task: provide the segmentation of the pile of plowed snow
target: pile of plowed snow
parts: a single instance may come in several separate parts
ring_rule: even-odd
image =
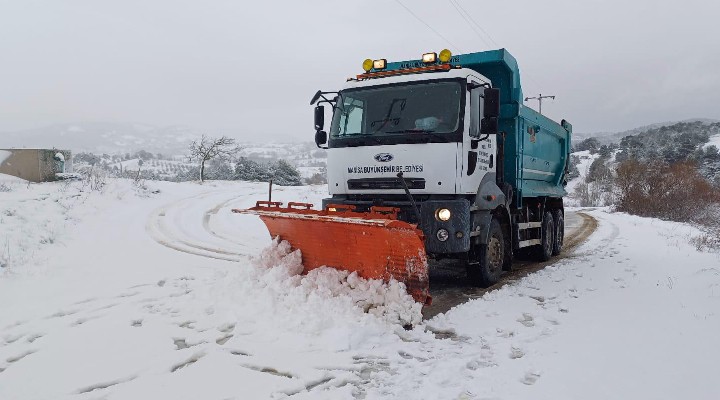
[[[264,249],[259,257],[254,260],[253,288],[260,288],[264,291],[277,293],[275,301],[279,301],[286,307],[290,303],[324,303],[330,298],[336,298],[336,302],[349,303],[387,322],[413,326],[421,321],[421,304],[416,302],[407,292],[404,284],[394,280],[388,283],[378,280],[370,280],[359,277],[356,273],[325,267],[314,269],[306,275],[301,275],[303,268],[300,250],[292,250],[289,243],[276,238],[270,247]]]

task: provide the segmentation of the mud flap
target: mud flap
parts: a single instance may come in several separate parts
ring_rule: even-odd
[[[322,266],[357,272],[359,276],[368,279],[396,280],[405,283],[409,294],[417,301],[428,306],[431,302],[429,292],[428,266],[423,233],[415,225],[397,220],[398,209],[387,207],[372,207],[369,212],[356,212],[354,206],[328,204],[325,210],[312,210],[312,204],[290,202],[286,208],[279,202],[258,201],[255,207],[247,209],[232,209],[237,213],[258,215],[268,228],[270,235],[288,241],[294,249],[301,249],[304,273]]]

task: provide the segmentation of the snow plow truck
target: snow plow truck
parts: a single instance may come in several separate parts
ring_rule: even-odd
[[[306,272],[322,265],[356,272],[363,278],[402,281],[416,301],[430,305],[429,270],[433,260],[451,258],[463,260],[471,284],[486,287],[496,283],[521,252],[545,261],[562,251],[564,231],[564,188],[568,171],[572,125],[564,120],[558,124],[524,105],[519,70],[515,58],[504,49],[456,55],[447,50],[423,54],[421,59],[396,62],[368,59],[363,62],[363,73],[349,79],[344,89],[336,92],[318,91],[310,102],[315,106],[315,143],[327,151],[327,177],[330,197],[323,200],[322,210],[314,210],[312,204],[259,201],[254,208],[232,211],[259,215],[273,237],[279,236],[301,251]],[[326,133],[324,103],[332,109],[332,120]]]

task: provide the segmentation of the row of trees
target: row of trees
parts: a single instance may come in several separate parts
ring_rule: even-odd
[[[165,156],[160,153],[154,154],[144,150],[140,150],[134,153],[126,153],[122,155],[108,155],[110,154],[97,155],[87,152],[78,152],[73,158],[74,162],[85,163],[92,165],[98,165],[104,160],[109,160],[114,163],[128,160],[137,159],[145,161],[152,160],[163,160]]]
[[[301,177],[297,169],[285,160],[279,160],[265,165],[246,158],[235,159],[235,155],[240,153],[241,149],[233,139],[225,136],[214,138],[202,135],[201,139],[192,142],[189,147],[190,159],[199,162],[199,178],[202,183],[206,177],[206,163],[212,163],[212,171],[210,175],[211,179],[226,180],[267,181],[272,180],[279,185],[288,186],[297,186],[302,184]],[[234,170],[230,164],[234,160]]]
[[[617,210],[636,215],[674,221],[692,223],[704,233],[691,239],[699,250],[708,249],[720,250],[720,189],[702,175],[696,163],[692,161],[684,161],[670,164],[662,160],[646,162],[633,159],[616,162],[609,159],[598,158],[593,163],[584,181],[577,185],[573,194],[582,206],[612,206]]]
[[[641,216],[649,216],[669,220],[688,222],[707,223],[708,218],[716,206],[720,204],[720,191],[707,181],[699,172],[696,164],[689,162],[681,162],[670,164],[661,161],[649,162],[642,162],[635,160],[627,160],[619,163],[616,170],[616,176],[614,182],[617,197],[616,202],[618,210]]]
[[[592,154],[597,154],[606,159],[615,152],[615,161],[620,162],[628,160],[634,160],[650,162],[660,160],[669,165],[677,163],[690,162],[694,163],[701,175],[708,179],[716,185],[720,187],[720,153],[716,146],[705,146],[710,137],[720,134],[720,123],[710,123],[699,121],[693,122],[682,122],[670,125],[645,129],[637,134],[624,137],[617,143],[603,145],[597,138],[590,138],[573,145],[575,151],[587,150]]]
[[[609,155],[597,157],[591,164],[586,173],[584,180],[576,185],[573,195],[579,202],[581,206],[616,206],[618,210],[625,211],[633,214],[687,222],[691,215],[702,215],[700,211],[714,204],[720,204],[720,187],[703,175],[696,161],[691,159],[670,163],[664,160],[622,159]]]
[[[263,182],[267,182],[270,180],[279,185],[286,186],[298,186],[304,183],[297,169],[285,160],[279,160],[267,163],[261,163],[245,158],[240,158],[233,164],[225,160],[214,160],[208,163],[205,173],[204,179],[221,180],[237,180]],[[198,179],[200,172],[200,168],[196,167],[185,171],[181,180],[191,180]]]
[[[586,140],[576,145],[575,150],[586,150],[597,156],[590,166],[584,180],[576,185],[573,195],[582,206],[613,206],[617,210],[640,216],[661,218],[667,220],[693,223],[706,233],[694,239],[698,248],[720,248],[720,153],[716,147],[707,145],[708,137],[720,133],[720,124],[682,123],[668,127],[654,128],[651,133],[624,137],[618,145],[600,145],[596,140]]]
[[[206,164],[204,172],[204,179],[217,180],[238,180],[266,182],[272,179],[275,184],[286,186],[297,186],[305,183],[312,184],[319,184],[325,181],[324,175],[315,176],[304,181],[296,168],[286,161],[280,160],[265,163],[261,163],[248,159],[242,158],[235,163],[224,160],[212,160]],[[136,169],[125,169],[121,171],[117,166],[110,167],[99,165],[92,167],[104,170],[112,176],[134,179],[155,180],[163,180],[179,182],[198,180],[200,175],[200,166],[195,166],[175,169],[171,174],[161,174],[151,169],[145,169],[142,164]]]
[[[155,163],[151,153],[142,151],[135,153],[137,161],[137,167],[129,169],[110,164],[115,159],[107,155],[98,156],[91,153],[77,153],[74,158],[75,164],[87,164],[96,169],[101,169],[112,175],[134,179],[182,181],[203,180],[209,179],[218,180],[274,181],[277,185],[292,186],[302,185],[303,181],[299,172],[293,165],[283,159],[264,163],[237,156],[241,149],[232,138],[225,137],[215,138],[203,135],[199,140],[192,142],[189,148],[189,160],[195,162],[197,166],[176,165],[167,172],[158,172],[153,168],[146,167]],[[312,184],[325,182],[325,174],[317,174],[306,181]]]

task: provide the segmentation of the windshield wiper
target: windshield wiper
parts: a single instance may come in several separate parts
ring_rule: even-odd
[[[370,126],[372,128],[376,123],[381,122],[381,125],[377,128],[372,131],[374,132],[378,132],[387,125],[391,120],[396,126],[399,122],[399,118],[406,106],[407,99],[401,98],[394,98],[390,104],[386,115],[384,119],[373,121]],[[394,107],[396,103],[400,103],[400,111],[395,118],[389,118],[392,114]]]

